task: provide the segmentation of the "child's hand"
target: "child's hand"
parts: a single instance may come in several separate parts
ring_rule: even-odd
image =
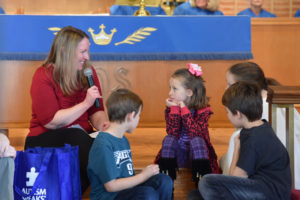
[[[145,168],[143,169],[141,173],[145,176],[146,180],[147,179],[159,173],[159,166],[156,164],[152,164],[150,165],[149,165]]]
[[[11,146],[10,147],[10,143],[8,139],[4,134],[0,133],[0,157],[16,157],[16,153],[15,149]]]
[[[179,104],[180,108],[182,108],[186,106],[184,102],[182,101],[180,101]]]
[[[166,106],[169,107],[174,106],[178,106],[177,102],[176,102],[169,98],[167,98],[166,101]]]

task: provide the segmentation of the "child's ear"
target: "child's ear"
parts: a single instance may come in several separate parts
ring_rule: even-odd
[[[190,97],[193,95],[193,91],[191,89],[187,89],[186,91],[186,95]]]
[[[236,110],[236,114],[240,119],[242,117],[242,113],[240,111]]]
[[[132,119],[133,119],[135,115],[135,111],[132,112],[127,114],[126,117],[127,122],[128,121],[132,121]]]

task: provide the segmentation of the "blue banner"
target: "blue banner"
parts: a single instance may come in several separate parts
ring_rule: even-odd
[[[26,15],[0,15],[0,60],[44,60],[49,51],[56,32],[60,30],[62,27],[70,25],[83,30],[90,36],[90,52],[91,60],[199,60],[203,59],[208,60],[219,60],[250,59],[253,57],[251,51],[251,25],[250,18],[245,16],[180,16],[176,17],[162,16],[143,17],[127,16],[120,16],[74,15],[54,16]]]

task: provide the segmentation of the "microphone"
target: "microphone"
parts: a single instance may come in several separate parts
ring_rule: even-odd
[[[86,77],[90,88],[91,87],[95,85],[95,83],[94,85],[93,74],[91,68],[87,68],[85,69],[84,70],[84,74]],[[100,103],[99,98],[96,98],[95,102],[95,106],[96,108],[100,108]]]

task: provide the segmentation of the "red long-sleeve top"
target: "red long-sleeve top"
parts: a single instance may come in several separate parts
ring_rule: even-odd
[[[31,88],[30,92],[32,100],[32,118],[30,122],[30,131],[28,136],[37,136],[49,130],[43,126],[47,124],[53,119],[56,112],[61,109],[66,109],[72,107],[77,104],[81,102],[85,99],[87,90],[81,89],[74,92],[74,94],[66,96],[63,93],[59,85],[55,83],[53,76],[54,65],[47,68],[40,66],[36,71],[33,77],[32,82]],[[101,104],[100,108],[96,108],[95,106],[91,106],[85,113],[72,123],[66,126],[67,127],[73,125],[78,124],[87,132],[91,132],[93,129],[89,122],[89,116],[100,110],[104,110],[103,103],[102,99],[99,99]],[[98,87],[101,96],[101,90],[99,81],[94,68],[92,66],[94,84]]]

